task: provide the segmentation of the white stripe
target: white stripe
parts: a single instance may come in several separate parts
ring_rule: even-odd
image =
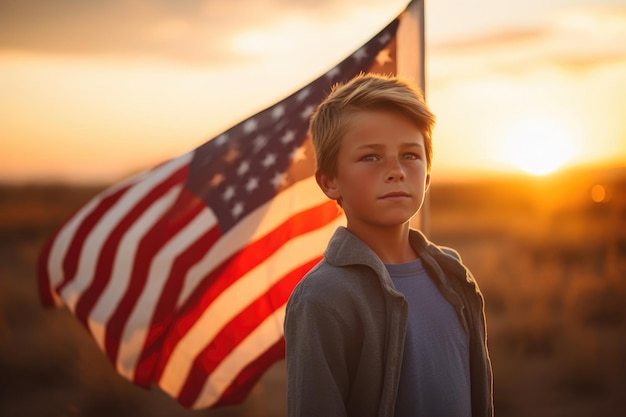
[[[185,228],[187,232],[171,241],[156,257],[151,268],[149,280],[145,290],[133,311],[133,315],[126,326],[118,358],[117,368],[121,374],[132,380],[140,353],[147,335],[147,325],[150,321],[158,299],[171,269],[172,264],[178,254],[183,251],[207,230],[214,226],[217,220],[211,210],[202,211],[202,217],[197,218]],[[319,191],[316,184],[310,182],[305,189],[300,188],[300,192],[291,197],[300,203],[297,207],[292,207],[291,210],[313,207],[320,202],[310,199],[297,198],[303,193],[308,196],[316,196],[308,190],[311,185],[316,186],[315,190]],[[267,232],[268,226],[279,226],[280,215],[272,216],[273,223],[265,222],[265,227],[258,229],[258,232]],[[233,239],[244,239],[240,235],[233,233],[225,237],[230,244]],[[231,244],[224,249],[230,249],[229,257],[235,250],[237,245]],[[269,210],[266,206],[256,211],[263,216]],[[236,227],[242,227],[246,230],[250,230],[250,226],[242,223]],[[283,196],[282,207],[288,208]],[[325,196],[321,195],[321,199],[327,200]],[[250,218],[258,221],[256,217],[252,216]],[[242,247],[249,243],[244,241]],[[180,298],[186,298],[186,295]],[[217,248],[221,247],[217,244]]]
[[[206,408],[211,406],[217,402],[226,389],[230,386],[236,377],[247,365],[253,361],[279,341],[283,335],[282,326],[285,314],[286,303],[265,320],[223,360],[205,382],[197,400],[193,405],[192,409]]]
[[[226,325],[238,314],[256,299],[263,294],[277,281],[289,272],[321,254],[331,235],[338,225],[342,223],[343,219],[339,218],[334,221],[318,229],[290,240],[262,263],[241,278],[228,288],[209,306],[175,347],[159,382],[162,388],[175,397],[180,393],[194,360],[219,332]]]
[[[179,185],[172,188],[160,198],[154,201],[142,215],[134,221],[121,240],[114,258],[111,276],[106,286],[100,294],[96,303],[88,318],[88,326],[94,338],[100,347],[104,348],[105,329],[111,317],[116,310],[129,287],[133,266],[137,261],[136,256],[139,244],[144,237],[174,204],[183,186]]]
[[[188,153],[167,163],[145,175],[144,180],[137,183],[125,193],[119,201],[113,206],[106,213],[90,232],[81,249],[78,268],[75,279],[63,289],[61,295],[70,310],[74,312],[78,300],[86,288],[90,286],[94,276],[96,263],[103,245],[106,241],[111,230],[125,217],[128,212],[156,186],[164,180],[168,178],[176,171],[188,163],[193,154]]]
[[[313,176],[303,180],[278,195],[269,202],[255,210],[224,235],[220,239],[208,253],[192,267],[189,270],[184,279],[184,285],[178,302],[178,306],[182,305],[200,282],[206,275],[225,260],[249,244],[266,235],[294,214],[307,210],[329,200],[320,190]]]
[[[87,203],[71,218],[62,227],[53,242],[50,253],[47,266],[50,281],[49,282],[50,287],[53,288],[60,284],[64,278],[63,265],[64,259],[78,229],[85,219],[98,207],[102,200],[113,194],[130,183],[138,181],[141,175],[137,175],[123,182],[111,187],[94,197]],[[57,294],[53,292],[57,302],[60,301]]]
[[[116,365],[118,372],[130,380],[133,380],[138,359],[144,345],[148,328],[156,307],[171,271],[174,261],[206,232],[213,228],[217,221],[211,209],[205,208],[171,239],[167,243],[155,256],[150,266],[145,288],[141,293],[124,328]]]
[[[77,230],[84,220],[100,203],[101,198],[96,197],[91,200],[68,221],[59,232],[53,243],[48,261],[49,284],[55,300],[55,304],[59,305],[61,299],[53,289],[63,281],[64,277],[63,264],[66,254]]]

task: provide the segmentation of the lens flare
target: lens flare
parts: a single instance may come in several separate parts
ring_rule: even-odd
[[[503,139],[503,159],[511,165],[533,175],[540,176],[554,172],[565,165],[578,155],[578,143],[575,132],[569,126],[555,119],[528,119],[513,125]]]

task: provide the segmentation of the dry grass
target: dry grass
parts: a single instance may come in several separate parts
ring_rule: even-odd
[[[499,416],[580,416],[596,415],[626,416],[626,355],[626,215],[626,180],[623,176],[591,175],[585,174],[533,182],[512,181],[507,183],[469,184],[461,191],[452,185],[433,191],[432,236],[434,240],[457,248],[478,279],[486,298],[491,350],[494,368],[496,409]],[[610,200],[600,203],[591,201],[589,190],[596,183],[603,184],[611,193]],[[457,204],[450,204],[451,197],[437,198],[437,193],[452,194]]]
[[[626,178],[623,170],[616,174],[596,173],[532,181],[519,179],[467,184],[435,184],[431,190],[431,239],[458,249],[479,281],[486,298],[491,352],[494,366],[496,411],[498,416],[626,416],[626,258]],[[43,187],[0,187],[0,375],[5,382],[0,392],[0,415],[13,416],[246,416],[279,416],[285,413],[284,362],[278,363],[266,376],[243,405],[216,411],[185,411],[162,393],[137,388],[117,375],[80,324],[66,310],[43,310],[36,295],[35,263],[41,243],[72,213],[101,188]],[[589,189],[598,182],[610,190],[610,200],[598,204],[590,200]]]

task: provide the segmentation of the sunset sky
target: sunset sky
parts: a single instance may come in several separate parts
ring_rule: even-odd
[[[237,122],[278,101],[322,74],[378,32],[406,6],[407,0],[318,0],[314,1],[128,0],[0,0],[0,181],[30,181],[113,182],[192,149]],[[432,0],[426,2],[426,98],[436,115],[434,177],[448,179],[512,172],[547,173],[562,167],[583,164],[626,164],[626,2],[622,0],[532,0],[523,1],[481,0]]]

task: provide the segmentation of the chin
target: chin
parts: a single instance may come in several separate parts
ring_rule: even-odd
[[[406,224],[408,224],[415,215],[414,213],[413,215],[409,216],[403,216],[393,217],[385,219],[382,221],[380,223],[386,226],[393,227],[400,226]]]

